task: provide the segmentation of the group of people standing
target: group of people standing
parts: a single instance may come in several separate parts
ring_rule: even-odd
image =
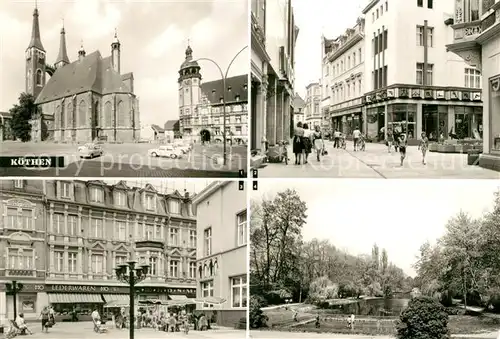
[[[387,129],[386,146],[387,144],[389,155],[392,151],[393,146],[395,151],[399,151],[400,155],[400,165],[403,166],[406,155],[407,148],[408,144],[408,138],[407,134],[399,130],[394,131],[391,129]],[[425,158],[428,148],[429,140],[425,132],[421,132],[421,137],[418,148],[422,154],[422,164],[426,164]]]
[[[307,123],[298,122],[296,127],[294,131],[293,144],[293,152],[295,156],[295,164],[298,165],[303,164],[307,164],[309,155],[314,151],[316,155],[316,160],[320,162],[320,157],[325,154],[325,145],[322,132],[321,131],[320,126],[315,126],[314,131],[310,130]]]

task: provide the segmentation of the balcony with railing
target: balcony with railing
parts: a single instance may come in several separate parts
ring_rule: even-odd
[[[331,62],[335,60],[353,46],[364,38],[364,19],[360,18],[357,23],[353,28],[348,28],[345,33],[340,36],[332,41],[330,41],[329,48],[327,55],[327,60]]]
[[[447,45],[447,49],[452,52],[463,58],[465,62],[471,66],[481,69],[481,44],[493,36],[499,33],[500,29],[500,0],[457,0],[455,3],[455,11],[454,24],[451,26],[454,31],[454,38],[452,44]]]

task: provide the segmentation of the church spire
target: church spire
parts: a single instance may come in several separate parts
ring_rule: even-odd
[[[61,67],[67,64],[69,64],[69,60],[67,52],[65,34],[64,22],[63,20],[63,25],[60,34],[60,46],[58,56],[55,63],[57,68]]]
[[[30,48],[34,47],[44,52],[45,52],[41,41],[40,34],[39,19],[39,15],[37,5],[35,2],[35,6],[33,14],[33,18],[32,31],[31,40],[29,45],[28,48]]]

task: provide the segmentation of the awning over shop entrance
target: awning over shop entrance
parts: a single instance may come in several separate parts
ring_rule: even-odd
[[[57,304],[58,303],[103,303],[103,301],[100,294],[86,294],[74,293],[76,294],[68,293],[49,293],[48,295],[49,303]]]
[[[125,294],[103,294],[103,297],[107,304],[113,301],[123,302],[127,302],[127,304],[130,300],[129,295]]]
[[[188,300],[187,296],[185,295],[169,295],[169,299],[171,300],[178,301],[184,301]]]

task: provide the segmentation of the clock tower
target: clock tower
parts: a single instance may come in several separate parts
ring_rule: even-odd
[[[179,88],[179,126],[181,135],[186,138],[197,138],[199,133],[193,128],[199,118],[198,106],[201,102],[201,89],[200,85],[201,79],[200,67],[197,62],[198,61],[193,60],[191,46],[190,48],[189,44],[185,52],[185,60],[180,67],[178,80]]]
[[[39,14],[36,6],[33,13],[33,19],[31,40],[27,48],[25,57],[26,59],[26,78],[25,89],[26,93],[32,94],[36,100],[46,81],[46,52],[43,47],[40,36],[39,19]]]

